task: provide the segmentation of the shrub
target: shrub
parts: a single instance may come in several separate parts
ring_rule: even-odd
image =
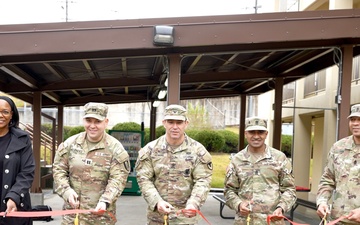
[[[217,132],[213,130],[201,130],[203,131],[199,131],[195,137],[195,140],[199,141],[202,145],[203,144],[206,149],[211,152],[222,152],[222,149],[225,144],[225,139],[222,135]]]
[[[52,135],[52,124],[50,123],[44,123],[46,124],[42,124],[41,127],[41,131],[50,136]]]
[[[113,126],[112,129],[112,130],[129,131],[141,131],[141,125],[137,123],[133,122],[126,122],[122,123],[119,123]]]
[[[63,140],[65,140],[70,137],[70,132],[73,127],[69,126],[64,126],[63,129]]]
[[[81,132],[85,131],[85,130],[84,126],[74,126],[76,127],[72,127],[72,128],[69,132],[69,137],[70,137]]]
[[[191,138],[195,139],[196,141],[196,136],[199,132],[199,130],[195,129],[188,129],[190,130],[186,130],[185,133]]]
[[[63,129],[63,140],[65,140],[74,134],[79,133],[78,131],[70,131],[75,127],[68,126],[64,126]],[[52,132],[52,124],[46,123],[48,124],[42,124],[41,127],[41,131],[50,136],[51,138]],[[59,131],[55,130],[55,134],[56,133]],[[59,142],[58,144],[60,144]]]
[[[225,141],[224,148],[223,146],[222,152],[227,153],[234,153],[238,152],[239,139],[239,135],[231,131],[225,130],[218,130],[217,132],[224,137]]]
[[[291,157],[291,153],[292,139],[292,135],[282,135],[281,144],[281,150],[287,157]]]
[[[157,127],[156,128],[156,138],[158,138],[166,133],[165,127],[162,125]]]
[[[164,127],[162,125],[157,127],[156,126],[155,133],[155,139],[156,139],[165,134],[166,131]],[[145,128],[144,133],[144,145],[145,145],[150,142],[150,128]]]

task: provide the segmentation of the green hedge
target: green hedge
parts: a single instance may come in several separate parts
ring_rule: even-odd
[[[156,132],[155,130],[156,135],[156,139],[157,138],[165,134],[166,132],[165,128],[162,124],[161,126],[156,127]]]
[[[225,143],[221,152],[226,153],[234,153],[238,152],[239,140],[239,135],[231,131],[227,130],[218,130],[217,132],[225,138]]]
[[[186,130],[186,134],[190,137],[194,139],[196,138],[196,136],[200,131],[201,130],[193,129],[188,129],[190,130]]]
[[[68,134],[69,136],[67,137],[70,137],[81,132],[85,131],[85,130],[84,126],[77,126],[73,127],[69,132]],[[64,139],[65,140],[68,138]]]
[[[41,131],[45,133],[50,136],[52,135],[52,124],[50,123],[45,123],[47,124],[42,124],[41,127]]]
[[[206,149],[211,152],[222,152],[223,147],[225,144],[225,139],[220,133],[215,131],[216,130],[204,130],[200,131],[196,134],[194,139],[203,144]]]
[[[157,127],[156,126],[155,135],[155,139],[165,134],[165,129],[162,125]],[[144,133],[144,145],[145,145],[150,142],[150,128],[145,128]]]
[[[63,140],[66,140],[69,136],[70,138],[70,132],[73,127],[69,126],[64,126],[63,129]]]
[[[64,126],[63,129],[63,140],[65,140],[73,134],[77,134],[75,133],[79,131],[78,130],[76,131],[70,131],[75,127],[69,126]],[[45,133],[50,136],[52,135],[52,124],[48,123],[46,124],[42,124],[41,127],[41,131]],[[57,132],[57,130],[54,131]],[[77,127],[76,129],[78,129]]]
[[[190,137],[198,141],[205,146],[206,149],[211,152],[234,153],[238,152],[238,143],[239,135],[231,131],[227,130],[208,130],[190,129],[186,130],[186,134]],[[134,122],[127,122],[123,123],[119,123],[113,126],[112,130],[140,131],[141,131],[141,125]],[[285,153],[287,157],[291,157],[292,135],[282,135],[281,151]],[[73,135],[85,131],[83,126],[70,127],[66,126],[68,127],[64,127],[64,140]],[[150,128],[145,128],[144,133],[144,146],[150,141]],[[157,138],[165,134],[165,128],[161,125],[156,128],[156,138]],[[46,124],[42,126],[42,131],[50,135],[51,133],[51,124]],[[245,138],[245,146],[248,144]]]
[[[293,135],[282,135],[281,144],[281,151],[285,153],[284,154],[288,157],[291,157],[292,139]]]
[[[141,131],[141,125],[134,122],[126,122],[122,123],[119,123],[113,126],[111,130],[129,131]]]

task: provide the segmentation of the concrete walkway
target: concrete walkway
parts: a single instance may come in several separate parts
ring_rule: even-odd
[[[130,196],[122,195],[117,202],[117,218],[118,222],[115,224],[128,225],[146,225],[146,203],[142,196]],[[213,193],[210,193],[208,198],[201,210],[203,214],[209,222],[213,225],[233,225],[233,219],[222,219],[220,216],[220,204],[217,200],[212,197]],[[300,205],[295,212],[295,217],[294,221],[300,223],[306,223],[311,225],[315,225],[319,224],[320,220],[318,219],[314,210],[302,209]],[[63,200],[55,194],[52,193],[52,190],[44,190],[44,204],[51,206],[53,210],[61,210],[62,208]],[[41,221],[34,221],[34,225],[57,225],[61,224],[62,216],[53,217],[53,220],[49,222]],[[234,216],[234,212],[225,206],[224,210],[223,212],[224,216]],[[205,220],[201,220],[198,225],[208,225]],[[298,212],[303,212],[303,214],[298,214]]]

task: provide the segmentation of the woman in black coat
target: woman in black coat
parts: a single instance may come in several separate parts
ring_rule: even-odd
[[[19,123],[19,113],[13,101],[9,98],[5,96],[0,96],[0,191],[1,199],[0,212],[7,212],[8,216],[13,211],[31,211],[31,203],[29,190],[31,187],[33,181],[35,168],[35,161],[33,155],[31,140],[27,132],[23,131],[18,127]],[[32,218],[7,217],[0,217],[0,225],[32,225]]]

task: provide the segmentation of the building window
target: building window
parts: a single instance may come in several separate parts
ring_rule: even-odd
[[[325,90],[326,80],[326,70],[324,69],[306,77],[305,80],[304,95],[305,97],[309,97],[315,95],[317,95],[317,93]]]
[[[352,82],[355,82],[357,85],[360,80],[359,70],[360,64],[359,66],[360,62],[359,63],[360,59],[359,57],[355,57],[354,59],[353,57],[353,65],[352,78]]]
[[[290,83],[289,83],[283,86],[283,104],[287,104],[292,102],[294,101],[294,97],[295,93],[294,94],[296,82],[292,82]]]

